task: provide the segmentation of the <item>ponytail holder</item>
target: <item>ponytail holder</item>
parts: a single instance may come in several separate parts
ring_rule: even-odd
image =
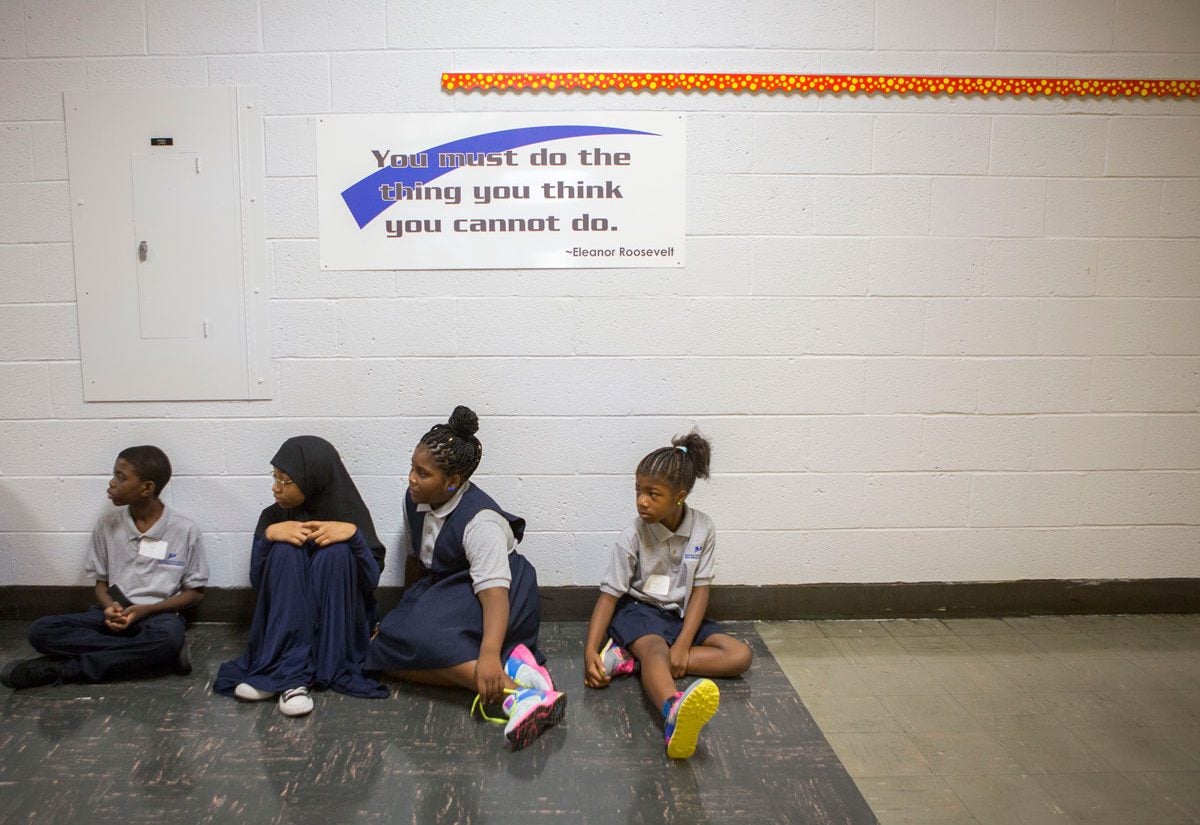
[[[681,445],[674,445],[674,448],[681,451],[686,454],[688,453],[688,447]]]

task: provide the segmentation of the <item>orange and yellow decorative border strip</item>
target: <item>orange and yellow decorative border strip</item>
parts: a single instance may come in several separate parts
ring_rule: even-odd
[[[971,77],[902,75],[632,73],[592,72],[538,73],[491,72],[487,73],[443,73],[442,88],[449,92],[472,91],[543,91],[558,92],[613,91],[767,93],[840,93],[896,95],[961,95],[1059,97],[1200,98],[1200,80],[1169,80],[1081,78]]]

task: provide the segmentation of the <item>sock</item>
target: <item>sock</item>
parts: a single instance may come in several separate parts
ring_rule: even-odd
[[[662,714],[665,720],[669,717],[672,707],[681,694],[677,693],[668,698],[664,703],[662,709]]]

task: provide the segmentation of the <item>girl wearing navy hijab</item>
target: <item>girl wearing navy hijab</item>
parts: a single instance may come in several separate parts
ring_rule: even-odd
[[[373,592],[379,582],[385,550],[377,536],[369,512],[334,446],[317,436],[290,437],[271,460],[275,503],[263,510],[254,533],[249,578],[259,594],[245,655],[220,665],[213,691],[252,702],[279,696],[278,708],[286,716],[301,716],[313,711],[310,690],[328,688],[353,696],[381,698],[389,691],[363,674],[363,664],[377,613]]]

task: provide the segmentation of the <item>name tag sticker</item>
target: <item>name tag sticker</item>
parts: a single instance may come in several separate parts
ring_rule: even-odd
[[[652,574],[646,578],[644,586],[644,591],[649,595],[661,596],[666,597],[670,592],[670,580],[669,576],[661,574]]]
[[[139,555],[160,560],[165,560],[169,542],[160,540],[151,540],[143,538],[139,543]]]

